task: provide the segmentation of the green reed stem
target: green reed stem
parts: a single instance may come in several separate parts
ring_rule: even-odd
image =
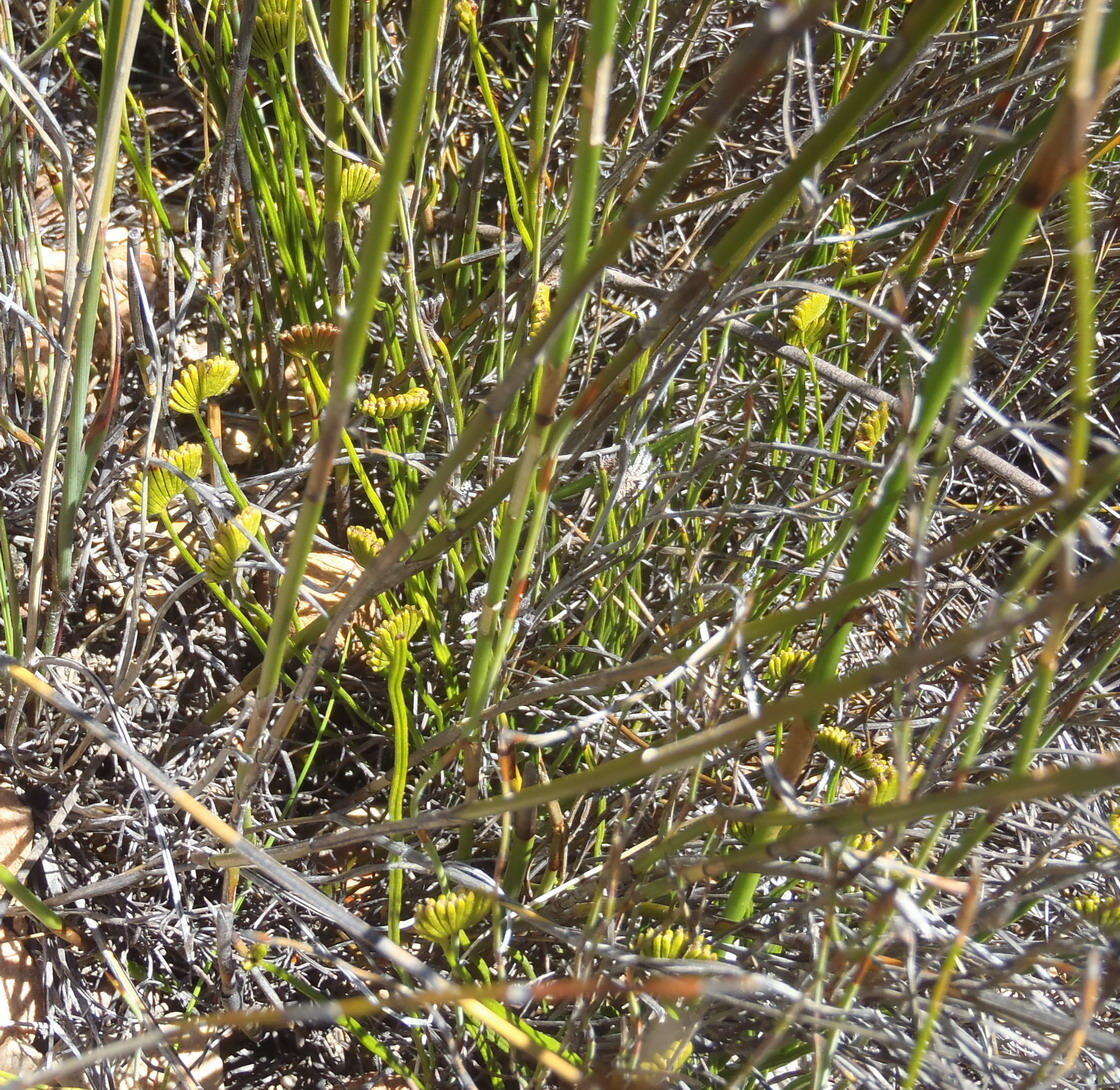
[[[403,691],[403,681],[409,657],[406,641],[395,641],[391,654],[387,675],[387,689],[393,722],[394,762],[388,801],[388,817],[390,821],[398,821],[404,818],[404,802],[408,778],[411,719]],[[393,942],[399,942],[403,892],[404,872],[391,858],[388,880],[388,933]]]
[[[348,312],[334,350],[330,398],[320,424],[319,437],[274,608],[274,621],[258,684],[256,701],[246,733],[246,749],[254,754],[275,697],[285,653],[286,636],[322,512],[334,457],[354,399],[356,379],[365,353],[369,325],[381,288],[382,276],[397,214],[400,190],[408,176],[419,120],[423,110],[445,8],[444,0],[417,0],[411,11],[408,37],[404,50],[402,80],[395,99],[389,142],[382,172],[382,182],[373,200]],[[240,770],[238,794],[243,798],[258,773]]]

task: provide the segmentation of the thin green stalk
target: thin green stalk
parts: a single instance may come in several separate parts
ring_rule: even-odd
[[[530,199],[526,183],[517,165],[513,145],[493,95],[478,33],[477,17],[467,6],[461,9],[460,22],[469,39],[471,56],[481,92],[495,132],[506,189],[509,213],[523,242],[531,253],[534,248],[534,236],[525,220],[521,207],[523,202],[528,204]]]
[[[533,64],[533,78],[529,128],[530,136],[530,173],[528,186],[531,202],[528,211],[533,227],[535,243],[533,249],[534,258],[539,262],[541,242],[544,234],[545,212],[543,189],[547,152],[547,127],[549,87],[557,10],[554,0],[539,0],[536,6],[536,19]]]
[[[56,639],[59,619],[71,589],[75,522],[82,495],[92,473],[91,460],[99,448],[88,449],[83,441],[85,401],[88,391],[104,261],[104,232],[115,182],[127,85],[144,5],[137,0],[124,0],[109,7],[103,65],[113,76],[104,82],[98,104],[98,132],[97,163],[86,225],[72,287],[73,293],[64,306],[65,322],[60,340],[63,351],[55,362],[71,375],[71,412],[66,434],[67,448],[63,466],[61,510],[56,535],[58,574],[58,592],[44,639],[48,650]],[[37,638],[38,586],[29,604],[28,647],[33,647]],[[53,488],[43,487],[41,509],[48,515]],[[49,464],[44,450],[44,481],[53,481],[54,464]],[[36,537],[35,548],[40,563],[46,543]]]
[[[957,932],[943,962],[929,999],[928,1005],[912,1051],[901,1090],[914,1090],[939,1017],[959,960],[967,945],[980,898],[980,883],[975,881],[962,906],[957,923]]]
[[[412,10],[404,56],[402,81],[395,99],[389,143],[382,171],[382,181],[372,204],[349,309],[334,349],[330,398],[320,423],[319,437],[273,611],[274,620],[258,684],[256,699],[246,733],[246,751],[253,757],[274,701],[285,654],[286,636],[322,512],[335,453],[347,420],[367,342],[367,331],[380,291],[386,257],[396,219],[400,191],[407,177],[433,64],[445,6],[444,0],[417,0]],[[244,799],[256,777],[255,762],[248,762],[239,770],[238,797]]]
[[[342,309],[344,292],[343,253],[344,227],[342,221],[341,181],[344,162],[336,148],[345,147],[344,121],[346,104],[344,96],[330,86],[327,90],[324,117],[325,146],[324,153],[324,188],[323,223],[328,292],[333,310],[337,313]],[[331,0],[328,28],[328,61],[340,87],[345,88],[347,79],[347,60],[352,12],[351,0]],[[350,493],[350,475],[348,466],[341,464],[333,469],[338,522],[343,526],[349,521]]]
[[[525,516],[531,496],[531,484],[555,409],[555,401],[567,367],[579,319],[579,308],[573,308],[553,344],[540,386],[536,410],[500,528],[498,544],[479,624],[468,686],[464,732],[467,739],[464,776],[469,798],[477,791],[480,765],[477,718],[487,700],[490,684],[499,664],[495,660],[503,626],[511,626],[516,621],[509,608],[499,614],[523,535]],[[574,171],[561,274],[561,285],[566,288],[585,261],[592,231],[602,155],[602,137],[611,84],[613,43],[618,16],[618,0],[591,0],[590,25],[585,40],[579,140]],[[461,855],[469,850],[470,829],[464,831],[460,846]],[[535,541],[526,545],[531,552]]]
[[[192,414],[209,455],[223,482],[230,493],[237,501],[242,510],[250,505],[248,500],[235,477],[230,470],[222,453],[208,424],[200,411],[196,409]]]
[[[403,681],[409,657],[406,641],[399,641],[392,651],[387,676],[387,688],[393,723],[393,771],[388,800],[387,814],[390,821],[401,821],[404,816],[404,802],[408,778],[411,719],[403,691]],[[388,882],[388,920],[387,933],[392,941],[399,942],[402,905],[404,871],[390,859]]]
[[[343,237],[341,183],[344,159],[335,148],[345,147],[345,100],[333,86],[328,86],[325,96],[324,117],[324,131],[327,141],[324,151],[323,174],[323,215],[328,291],[337,312],[342,302],[342,241]],[[327,57],[334,76],[341,88],[346,86],[347,66],[352,6],[351,0],[331,0],[327,34]]]
[[[951,391],[968,371],[976,338],[1006,278],[1017,261],[1022,244],[1070,169],[1060,157],[1069,140],[1070,111],[1059,110],[1013,201],[998,222],[986,252],[972,274],[961,305],[932,360],[926,367],[917,400],[918,407],[908,435],[908,457],[900,458],[885,481],[874,506],[858,534],[845,571],[845,583],[866,578],[877,563],[893,520],[911,484],[914,463],[929,441]],[[842,620],[819,653],[812,677],[815,682],[835,674],[854,624]],[[1120,51],[1120,9],[1113,9],[1102,43],[1098,72],[1109,69]]]

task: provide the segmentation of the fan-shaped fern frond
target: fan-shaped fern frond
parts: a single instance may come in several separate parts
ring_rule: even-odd
[[[134,509],[140,512],[143,502],[143,484],[147,481],[147,502],[145,512],[148,516],[157,516],[165,512],[173,500],[187,491],[190,486],[179,475],[162,466],[153,465],[138,475],[129,488],[128,497]],[[184,477],[193,479],[201,475],[203,456],[202,446],[194,443],[186,443],[158,455],[161,459],[178,468]]]
[[[297,0],[261,0],[256,21],[254,25],[252,46],[254,55],[263,58],[270,57],[282,52],[288,47],[289,29],[294,23],[294,38],[296,46],[308,38],[308,30],[303,20],[302,7]]]
[[[220,396],[230,388],[239,376],[239,367],[233,360],[223,356],[212,356],[200,361],[191,363],[182,368],[171,388],[169,396],[169,406],[173,411],[186,415],[197,413],[208,399]]]
[[[343,169],[340,184],[340,196],[343,203],[351,205],[368,203],[374,196],[378,190],[381,178],[380,172],[372,165],[361,163],[348,163]]]
[[[327,321],[307,324],[296,325],[285,330],[278,336],[280,344],[285,353],[305,359],[311,359],[331,352],[340,327]]]
[[[472,890],[464,890],[446,894],[425,900],[417,909],[415,916],[415,926],[418,933],[429,941],[443,943],[475,925],[485,918],[492,904],[491,898]]]

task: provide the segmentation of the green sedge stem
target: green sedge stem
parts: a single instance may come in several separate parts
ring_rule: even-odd
[[[192,414],[210,457],[217,468],[224,484],[230,493],[237,501],[241,509],[249,507],[249,502],[229,468],[217,444],[213,435],[200,410],[196,409]]]
[[[402,80],[395,99],[390,136],[380,185],[372,203],[369,222],[362,244],[350,307],[334,350],[330,398],[320,424],[321,429],[274,608],[274,621],[259,679],[254,709],[246,733],[246,748],[255,751],[274,700],[285,655],[288,631],[322,511],[335,453],[348,418],[367,341],[368,327],[381,289],[382,275],[397,215],[401,189],[407,177],[433,65],[444,9],[444,0],[417,0],[411,11],[408,39],[404,51]],[[247,762],[241,769],[236,793],[243,798],[249,789],[253,763]]]
[[[403,692],[403,681],[409,657],[405,641],[400,641],[392,650],[387,676],[388,696],[393,720],[394,762],[388,805],[388,817],[390,821],[401,821],[404,815],[404,802],[408,777],[410,716]],[[388,933],[393,942],[399,942],[401,913],[403,894],[403,872],[391,858],[388,882]]]

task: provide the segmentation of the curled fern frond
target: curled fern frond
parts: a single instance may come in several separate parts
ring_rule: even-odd
[[[189,486],[180,476],[161,466],[152,465],[135,479],[129,489],[128,498],[133,508],[140,512],[143,500],[143,483],[147,480],[147,503],[145,513],[149,516],[157,516],[165,512],[173,500],[187,491]],[[159,455],[161,459],[176,467],[185,477],[193,479],[201,475],[203,456],[202,446],[194,443],[185,443]]]
[[[340,330],[338,326],[329,322],[295,325],[285,330],[278,336],[281,347],[287,354],[309,360],[331,352],[336,338]]]
[[[790,647],[782,649],[774,653],[767,661],[762,672],[764,680],[774,688],[786,685],[810,668],[815,660],[815,656],[808,650]]]
[[[248,549],[250,536],[255,537],[261,527],[262,513],[259,508],[248,507],[219,527],[212,542],[210,554],[205,563],[204,568],[207,579],[214,583],[226,581],[232,577],[238,561]]]
[[[866,747],[850,732],[834,726],[824,726],[818,730],[816,740],[818,749],[834,762],[864,778],[880,781],[889,776],[892,770],[890,763]]]
[[[308,38],[308,31],[303,19],[302,7],[297,0],[261,0],[256,21],[254,25],[252,49],[255,56],[263,59],[274,56],[286,50],[289,38],[289,28],[294,27],[294,42],[297,46]]]
[[[388,669],[396,649],[407,644],[419,627],[422,620],[422,613],[416,606],[408,605],[388,617],[377,626],[370,635],[370,648],[366,655],[366,662],[376,673]]]
[[[358,403],[359,411],[371,417],[381,420],[390,420],[424,408],[429,404],[430,396],[424,387],[414,387],[406,391],[398,394],[368,396]]]
[[[718,960],[718,956],[709,942],[702,936],[694,936],[682,927],[664,928],[651,927],[640,933],[636,944],[638,952],[644,956],[664,959]]]
[[[171,388],[169,396],[169,407],[175,412],[187,415],[197,413],[208,399],[220,396],[230,388],[239,376],[239,367],[231,358],[217,355],[187,365],[181,369]]]
[[[492,902],[490,898],[473,890],[462,890],[457,892],[447,893],[425,900],[418,908],[415,915],[415,929],[421,936],[433,942],[444,943],[481,922],[489,912]]]
[[[348,205],[365,204],[372,200],[379,188],[381,177],[380,173],[374,166],[363,163],[347,163],[342,170],[340,185],[340,196],[343,204]]]
[[[347,527],[347,538],[351,554],[364,567],[369,565],[385,545],[385,541],[370,528],[354,525]]]
[[[876,450],[885,437],[890,421],[890,406],[884,401],[877,409],[862,420],[857,427],[856,438],[853,444],[854,448],[863,453],[871,454]]]

